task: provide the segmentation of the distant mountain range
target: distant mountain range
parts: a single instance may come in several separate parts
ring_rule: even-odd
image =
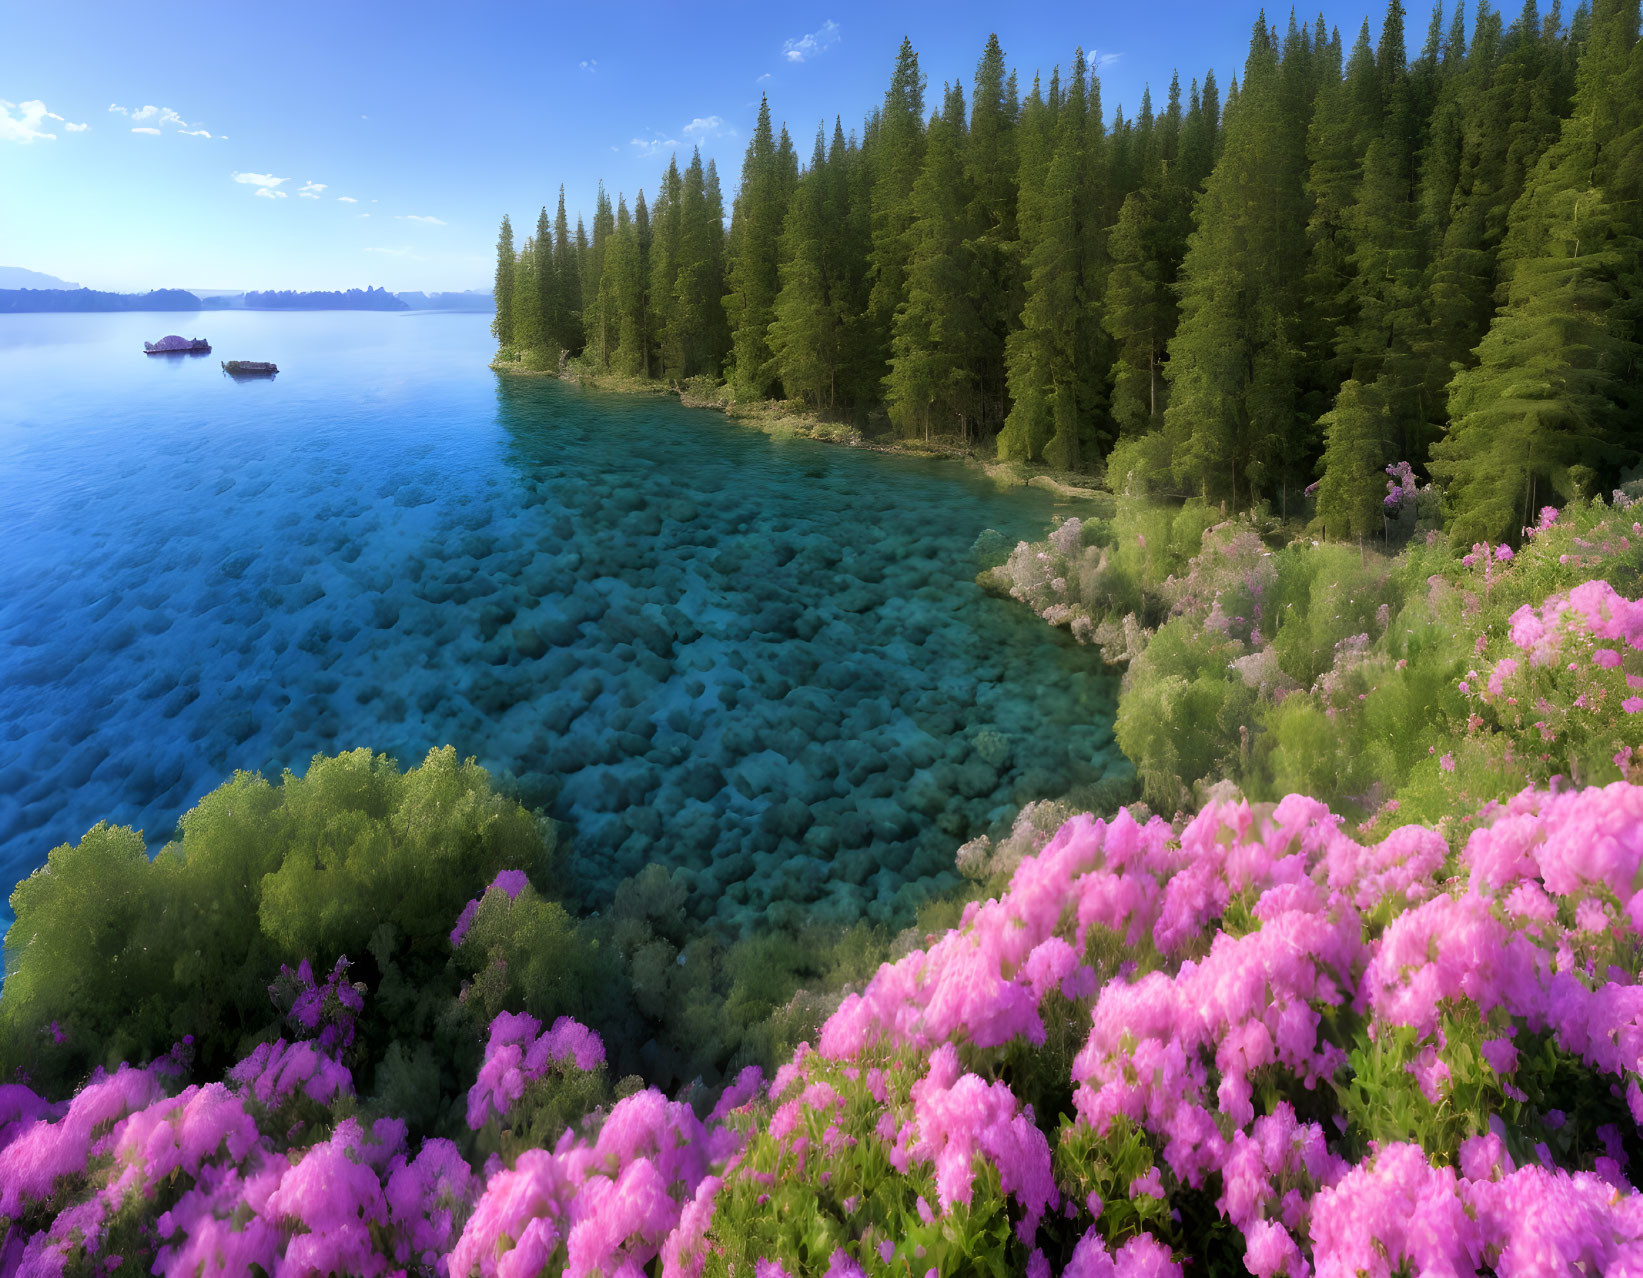
[[[200,298],[181,290],[158,290],[145,294],[115,294],[81,288],[73,290],[53,289],[0,289],[0,313],[21,312],[62,312],[197,311],[201,309]]]
[[[48,290],[76,290],[80,288],[79,284],[65,281],[51,275],[16,267],[0,267],[0,289],[8,290],[19,289]]]
[[[161,289],[141,294],[112,293],[87,289],[45,274],[15,267],[0,267],[0,313],[240,310],[356,310],[389,311],[434,310],[490,313],[494,308],[490,290],[471,290],[464,292],[394,292],[372,287],[342,291],[261,291]]]

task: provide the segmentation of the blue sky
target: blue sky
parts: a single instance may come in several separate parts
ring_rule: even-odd
[[[283,7],[233,3],[203,7],[0,0],[0,261],[102,288],[467,288],[488,283],[500,214],[526,224],[564,181],[572,210],[591,213],[596,182],[624,192],[653,191],[669,150],[697,144],[717,162],[729,198],[762,92],[806,156],[818,122],[839,113],[850,130],[881,97],[902,35],[911,36],[936,103],[944,80],[969,80],[987,35],[995,30],[1024,84],[1083,47],[1101,59],[1104,106],[1133,112],[1147,81],[1160,104],[1175,65],[1186,83],[1212,65],[1223,86],[1240,69],[1257,6],[1203,2],[1103,3],[727,4],[705,11],[678,5],[337,3]],[[1350,42],[1367,8],[1329,2],[1323,12]],[[1429,14],[1411,13],[1410,45],[1419,46]]]

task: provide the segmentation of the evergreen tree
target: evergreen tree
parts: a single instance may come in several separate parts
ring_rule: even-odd
[[[723,305],[724,284],[722,207],[716,173],[710,163],[705,170],[697,149],[682,179],[679,227],[679,261],[675,281],[670,337],[680,376],[719,375],[729,344]]]
[[[1358,200],[1364,157],[1379,121],[1375,66],[1366,20],[1354,46],[1343,80],[1335,62],[1335,74],[1326,76],[1317,98],[1306,141],[1309,167],[1306,190],[1311,203],[1307,232],[1307,266],[1304,284],[1307,312],[1302,342],[1308,379],[1308,406],[1316,416],[1348,374],[1347,363],[1340,353],[1356,321],[1354,208]]]
[[[557,279],[554,268],[552,233],[545,205],[540,211],[533,243],[533,265],[534,293],[531,300],[535,312],[531,331],[535,339],[535,346],[550,363],[557,365],[559,353],[557,321],[558,301]]]
[[[1426,273],[1428,323],[1419,340],[1429,430],[1448,421],[1447,386],[1458,370],[1470,366],[1491,318],[1502,279],[1499,257],[1511,210],[1522,193],[1527,174],[1555,138],[1556,118],[1568,112],[1567,93],[1562,83],[1560,41],[1545,36],[1531,9],[1506,33],[1497,14],[1483,6],[1477,15],[1470,57],[1442,93],[1429,149],[1445,145],[1449,127],[1457,131],[1453,186],[1445,193],[1441,158],[1428,165],[1427,179],[1435,188],[1426,197],[1422,214],[1435,255]],[[1456,118],[1458,127],[1444,125],[1448,115]],[[1447,200],[1447,216],[1435,206]]]
[[[1305,243],[1304,222],[1305,123],[1285,113],[1278,58],[1263,17],[1255,26],[1243,87],[1229,92],[1222,155],[1204,190],[1180,281],[1181,322],[1169,349],[1170,396],[1165,418],[1175,477],[1189,492],[1232,499],[1274,496],[1281,508],[1312,453],[1300,435],[1298,328]]]
[[[990,36],[976,68],[968,140],[965,148],[963,182],[969,193],[967,216],[970,237],[966,247],[976,277],[975,298],[980,327],[974,360],[978,399],[974,416],[977,433],[993,435],[1002,424],[1007,411],[1006,339],[1019,317],[1022,301],[1022,279],[1016,223],[1016,195],[1019,160],[1016,145],[1016,123],[1020,110],[1013,77],[1007,70],[997,35]]]
[[[768,99],[762,100],[757,124],[745,156],[741,183],[734,206],[727,254],[728,264],[724,308],[731,330],[731,382],[738,398],[764,398],[777,389],[777,380],[771,358],[769,332],[779,287],[779,239],[786,210],[782,166],[772,128]]]
[[[515,285],[516,259],[511,222],[505,213],[501,222],[497,244],[497,260],[493,288],[494,314],[492,332],[502,347],[511,347],[514,340],[512,311]]]
[[[1375,531],[1380,463],[1401,455],[1445,481],[1458,535],[1500,535],[1545,499],[1601,489],[1635,458],[1638,440],[1626,414],[1643,405],[1643,78],[1636,0],[1605,0],[1564,20],[1526,0],[1509,26],[1484,1],[1472,25],[1435,7],[1418,57],[1408,61],[1403,3],[1389,0],[1378,45],[1365,25],[1348,57],[1327,23],[1255,26],[1247,64],[1222,99],[1213,75],[1171,88],[1161,111],[1147,90],[1133,115],[1104,123],[1098,84],[1085,65],[1019,93],[995,36],[980,54],[969,113],[956,86],[927,123],[917,54],[903,41],[887,94],[856,136],[820,134],[802,180],[787,130],[774,131],[766,102],[748,150],[728,236],[716,169],[696,154],[684,171],[670,159],[654,204],[613,205],[601,186],[589,234],[560,199],[516,252],[506,218],[497,244],[495,335],[536,364],[578,350],[590,366],[673,379],[727,373],[739,397],[791,396],[869,424],[883,412],[904,435],[961,430],[1007,457],[1092,468],[1117,433],[1126,437],[1123,467],[1155,487],[1280,510],[1321,463],[1321,508],[1331,534]]]
[[[575,248],[570,236],[564,187],[560,185],[553,235],[553,252],[555,281],[553,326],[554,340],[565,351],[579,350],[582,344],[579,321],[581,307],[579,275]]]
[[[1454,536],[1461,541],[1505,537],[1527,522],[1539,503],[1596,490],[1637,454],[1629,414],[1643,390],[1643,348],[1637,322],[1643,307],[1643,255],[1637,211],[1643,188],[1643,59],[1637,40],[1637,6],[1627,0],[1601,0],[1592,16],[1588,47],[1580,63],[1575,108],[1514,208],[1503,256],[1511,270],[1504,303],[1477,351],[1478,364],[1457,374],[1450,388],[1451,433],[1434,449],[1433,473],[1446,482]]]
[[[1342,386],[1331,411],[1321,419],[1325,434],[1322,475],[1317,494],[1317,512],[1326,536],[1347,539],[1382,531],[1383,503],[1389,419],[1386,402],[1377,389],[1350,379]]]
[[[836,326],[840,333],[840,359],[837,402],[859,409],[877,404],[882,393],[883,352],[876,346],[868,312],[872,236],[871,175],[860,147],[845,135],[837,117],[828,155],[828,199],[825,220],[828,229],[826,267]]]
[[[1181,186],[1194,194],[1200,190],[1213,168],[1219,149],[1221,109],[1213,71],[1206,72],[1202,93],[1196,80],[1191,83],[1190,106],[1182,132],[1180,163]]]
[[[682,252],[683,182],[675,157],[670,157],[658,194],[652,218],[652,240],[649,268],[649,295],[651,307],[651,326],[658,355],[658,370],[664,378],[683,376],[684,336],[678,329],[676,288]]]
[[[643,190],[636,195],[633,213],[624,234],[622,214],[626,207],[619,203],[617,240],[607,272],[613,279],[612,295],[617,321],[617,344],[610,361],[613,370],[632,376],[650,376],[652,372],[652,342],[649,304],[651,226]]]
[[[613,230],[608,239],[600,285],[599,308],[602,327],[609,350],[604,366],[619,373],[636,376],[642,369],[643,352],[640,338],[644,319],[635,313],[642,308],[641,264],[638,237],[624,197],[619,195]]]
[[[1376,57],[1382,123],[1365,154],[1360,195],[1351,213],[1353,284],[1355,323],[1342,335],[1341,358],[1356,381],[1376,384],[1392,419],[1390,434],[1403,456],[1425,453],[1418,425],[1428,417],[1420,398],[1422,376],[1415,349],[1423,323],[1423,257],[1417,223],[1416,141],[1403,32],[1404,11],[1399,0],[1390,0]]]
[[[1021,328],[1010,336],[1007,353],[1012,407],[997,444],[1001,458],[1043,459],[1059,468],[1076,469],[1093,461],[1104,406],[1102,381],[1111,359],[1101,360],[1102,337],[1096,306],[1101,292],[1105,245],[1101,234],[1104,194],[1099,183],[1102,137],[1098,95],[1091,113],[1085,58],[1080,49],[1055,122],[1055,146],[1040,189],[1028,203],[1021,228],[1029,271]]]
[[[780,241],[780,286],[768,338],[776,373],[788,397],[803,400],[812,407],[832,409],[836,403],[841,331],[830,293],[826,251],[829,173],[823,135],[819,127],[809,170],[800,178]]]
[[[1162,257],[1158,240],[1168,225],[1156,207],[1157,197],[1149,188],[1127,195],[1111,237],[1112,266],[1107,287],[1103,323],[1119,349],[1112,370],[1112,417],[1124,434],[1138,434],[1161,424],[1163,407],[1163,357],[1174,328],[1175,303],[1168,286],[1169,263]]]
[[[888,358],[895,313],[906,297],[907,232],[912,220],[912,188],[921,170],[924,144],[924,81],[910,40],[904,38],[868,152],[872,175],[872,281],[868,307],[871,347],[881,370]]]
[[[966,124],[962,89],[955,84],[946,93],[942,112],[931,121],[926,138],[923,167],[912,193],[912,221],[907,233],[907,300],[896,310],[890,371],[886,381],[886,400],[891,421],[903,435],[923,435],[957,426],[967,440],[980,410],[980,387],[977,369],[986,331],[979,307],[978,283],[964,179]]]
[[[601,182],[598,189],[592,236],[587,257],[587,269],[584,273],[584,310],[585,350],[593,356],[597,367],[608,368],[610,355],[616,344],[615,312],[610,306],[611,294],[604,277],[607,257],[613,241],[616,224],[608,194]]]
[[[515,346],[522,356],[531,359],[545,358],[546,336],[542,328],[537,267],[537,253],[534,240],[528,237],[522,246],[515,271],[512,313],[512,333]]]

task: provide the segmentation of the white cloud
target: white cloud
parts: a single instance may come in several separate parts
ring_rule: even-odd
[[[270,174],[246,173],[240,173],[236,171],[231,174],[232,180],[238,183],[254,185],[260,188],[267,188],[278,187],[290,179],[283,177],[277,177]]]
[[[724,122],[721,117],[715,115],[705,118],[700,117],[694,118],[683,127],[682,131],[686,137],[700,137],[704,138],[717,136],[724,131]]]
[[[74,133],[81,133],[89,130],[91,126],[87,123],[65,123],[65,128],[67,132]]]
[[[203,129],[193,130],[182,129],[178,131],[181,135],[202,137],[207,139],[211,139],[213,135],[208,131]]]
[[[656,157],[678,146],[678,140],[669,138],[664,140],[659,134],[648,140],[635,137],[629,140],[636,156],[643,158]]]
[[[300,198],[319,199],[320,193],[327,189],[328,184],[316,183],[310,180],[297,190]]]
[[[260,187],[254,192],[254,196],[272,199],[284,199],[289,197],[287,192],[266,187]]]
[[[1089,58],[1089,63],[1092,69],[1097,72],[1104,70],[1117,62],[1125,55],[1121,52],[1113,53],[1102,53],[1097,50],[1092,49]]]
[[[757,85],[767,82],[771,79],[771,73],[764,73],[757,77],[754,83]]]
[[[396,215],[396,220],[407,220],[433,226],[447,226],[446,222],[434,216],[410,215]]]
[[[63,117],[49,111],[42,101],[32,100],[18,104],[0,99],[0,141],[9,141],[27,144],[39,140],[56,140],[56,134],[46,130],[43,126],[46,120],[62,121]],[[67,125],[71,131],[83,131],[86,126]]]
[[[580,69],[590,74],[596,74],[598,64],[597,59],[583,59],[578,64]]]
[[[352,204],[357,203],[357,198],[346,196],[335,197],[339,200],[337,201]]]
[[[783,54],[788,62],[801,63],[816,57],[841,41],[839,24],[829,18],[816,31],[784,42]]]
[[[174,109],[148,105],[137,108],[129,108],[111,104],[107,111],[125,116],[135,122],[144,123],[151,122],[159,126],[174,125],[180,130],[188,130],[191,126]]]
[[[368,212],[364,212],[357,214],[357,218],[366,219],[370,218],[372,214]]]
[[[142,134],[147,135],[160,136],[162,132],[159,128],[143,126],[133,127],[130,131],[135,134]]]
[[[416,261],[423,261],[427,259],[416,254],[408,247],[391,248],[387,247],[366,247],[363,252],[406,258]]]

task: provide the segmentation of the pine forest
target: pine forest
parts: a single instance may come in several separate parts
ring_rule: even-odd
[[[950,438],[1010,460],[1105,474],[1114,489],[1315,516],[1325,537],[1379,533],[1384,466],[1405,460],[1443,487],[1458,541],[1514,535],[1543,503],[1606,491],[1639,457],[1630,415],[1643,388],[1643,60],[1636,3],[1611,0],[1563,13],[1436,10],[1416,47],[1401,2],[1391,0],[1378,35],[1257,18],[1241,79],[1171,79],[1162,103],[1108,112],[1084,54],[1028,82],[991,38],[970,83],[928,87],[911,43],[903,41],[883,101],[857,129],[819,127],[807,161],[764,101],[729,208],[713,162],[671,160],[651,198],[600,195],[591,226],[545,207],[520,246],[506,217],[498,240],[496,334],[506,353],[540,364],[561,350],[594,370],[675,381],[724,378],[737,400],[788,399],[821,414],[879,423],[906,439]]]

